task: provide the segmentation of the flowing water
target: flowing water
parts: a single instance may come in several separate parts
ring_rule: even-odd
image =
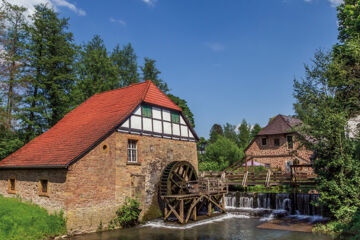
[[[225,203],[230,212],[208,219],[199,221],[184,225],[165,223],[160,219],[152,221],[134,228],[97,233],[83,235],[72,237],[71,240],[126,240],[130,239],[143,240],[178,240],[196,239],[205,240],[230,239],[233,240],[290,240],[327,240],[332,239],[328,236],[302,232],[294,232],[282,230],[264,229],[257,228],[257,226],[267,221],[271,220],[278,215],[296,217],[302,219],[307,219],[311,222],[316,221],[323,220],[322,216],[323,212],[321,206],[315,206],[310,203],[318,201],[318,195],[300,194],[284,194],[262,193],[237,193],[228,193],[225,199]],[[261,214],[253,214],[258,211]],[[260,217],[251,217],[255,215]],[[252,214],[247,213],[252,212]]]

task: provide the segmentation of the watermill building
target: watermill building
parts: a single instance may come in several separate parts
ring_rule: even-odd
[[[68,232],[95,231],[101,221],[104,225],[115,216],[115,212],[124,202],[126,198],[138,198],[141,203],[143,217],[158,211],[158,193],[162,171],[170,164],[174,162],[188,162],[196,175],[198,163],[196,147],[197,135],[178,106],[173,102],[150,81],[146,81],[123,88],[94,95],[68,114],[54,126],[46,132],[39,136],[11,155],[0,161],[0,194],[9,197],[19,196],[25,200],[29,200],[51,211],[58,211],[63,210],[67,219]]]

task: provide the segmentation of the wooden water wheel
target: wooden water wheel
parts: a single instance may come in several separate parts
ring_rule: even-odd
[[[192,165],[188,162],[184,161],[174,161],[167,165],[163,171],[160,181],[160,188],[159,192],[161,196],[170,195],[182,195],[190,193],[190,186],[189,181],[195,181],[198,179],[196,171]]]

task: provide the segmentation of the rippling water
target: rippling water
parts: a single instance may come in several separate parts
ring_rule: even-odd
[[[226,239],[237,240],[301,240],[327,240],[331,239],[330,237],[323,235],[308,233],[261,229],[256,228],[259,224],[264,223],[258,219],[242,215],[229,213],[211,219],[200,221],[182,226],[171,224],[167,224],[160,220],[152,221],[140,226],[134,228],[98,233],[84,235],[80,236],[72,237],[71,240],[133,240],[131,239],[140,240],[210,240]]]

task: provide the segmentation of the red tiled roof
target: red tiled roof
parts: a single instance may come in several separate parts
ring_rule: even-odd
[[[79,157],[86,153],[92,147],[117,128],[135,109],[140,103],[144,101],[148,103],[179,111],[183,111],[164,94],[150,81],[147,81],[126,87],[97,94],[91,97],[72,111],[64,116],[59,122],[46,132],[37,137],[11,155],[0,161],[0,167],[66,167]]]
[[[302,121],[298,119],[288,116],[278,114],[266,127],[265,127],[256,135],[266,135],[281,134],[291,132],[293,127],[297,126],[302,123]]]

